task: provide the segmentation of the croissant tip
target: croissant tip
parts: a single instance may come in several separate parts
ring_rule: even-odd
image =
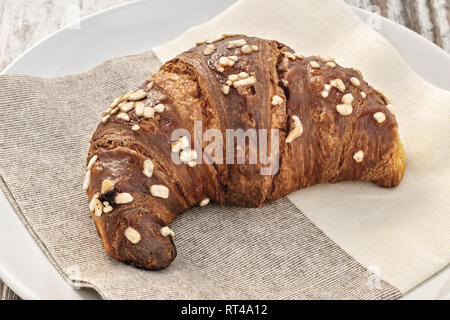
[[[129,246],[127,249],[122,248],[122,249],[118,255],[113,255],[112,257],[125,263],[141,269],[150,270],[158,270],[166,268],[175,260],[177,254],[176,249],[171,239],[165,248],[162,248],[158,246],[153,247],[147,243],[140,246],[135,246],[131,250]]]

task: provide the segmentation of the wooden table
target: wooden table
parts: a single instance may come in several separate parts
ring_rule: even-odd
[[[4,68],[29,47],[51,33],[81,18],[109,7],[129,2],[133,0],[68,0],[64,1],[56,0],[0,0],[0,72]],[[345,0],[348,4],[380,14],[417,32],[435,43],[450,53],[450,0]],[[21,299],[0,280],[0,300],[10,300]]]

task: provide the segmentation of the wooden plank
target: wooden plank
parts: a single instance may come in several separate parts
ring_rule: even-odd
[[[379,7],[380,9],[379,11],[382,16],[387,17],[388,17],[388,4],[387,0],[374,0],[370,2],[372,3],[371,4]]]
[[[437,19],[438,19],[438,15],[435,1],[427,0],[427,3],[426,3],[430,13],[430,22],[432,26],[433,27],[431,31],[433,34],[433,39],[435,43],[439,46],[443,47],[443,41],[441,37],[441,32],[439,23]]]
[[[447,0],[429,0],[428,4],[430,8],[431,16],[431,21],[434,27],[433,33],[435,38],[434,42],[448,52],[450,52],[450,2]]]
[[[405,26],[415,31],[420,34],[421,34],[425,36],[427,35],[423,33],[422,26],[420,19],[426,17],[426,14],[421,13],[421,17],[420,18],[418,14],[419,6],[419,2],[421,1],[412,1],[408,2],[403,5],[403,9],[405,21]]]
[[[387,0],[386,3],[386,7],[387,15],[386,17],[400,24],[405,25],[405,19],[403,13],[403,8],[402,3],[397,0]]]
[[[344,0],[347,4],[355,6],[374,12],[379,12],[382,16],[386,17],[411,29],[420,34],[450,53],[450,4],[448,0]]]
[[[81,18],[109,7],[133,1],[131,0],[67,0],[63,1],[55,0],[0,0],[0,71],[2,70],[18,56],[31,46],[45,37],[57,30],[67,25],[72,24]]]

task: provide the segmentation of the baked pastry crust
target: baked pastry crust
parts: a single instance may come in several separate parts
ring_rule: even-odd
[[[131,91],[118,98],[103,115],[102,122],[92,136],[84,187],[89,197],[96,227],[108,254],[118,260],[148,269],[159,269],[167,266],[175,259],[176,251],[173,241],[174,232],[168,227],[177,216],[193,206],[204,205],[211,201],[249,207],[261,206],[265,202],[278,199],[296,190],[323,182],[356,181],[372,181],[381,187],[395,187],[401,182],[405,167],[405,156],[398,132],[398,126],[388,98],[367,84],[358,70],[339,66],[333,59],[317,57],[303,57],[295,54],[293,50],[281,43],[242,35],[225,35],[217,39],[201,43],[168,62],[137,90]],[[184,141],[173,141],[172,134],[176,128],[185,128],[194,136],[194,121],[201,121],[203,133],[209,129],[217,129],[226,137],[226,129],[279,129],[277,156],[280,168],[272,175],[260,175],[263,164],[196,164],[193,158],[178,166],[172,160],[173,151],[180,152]],[[248,161],[249,153],[247,149],[244,155]]]

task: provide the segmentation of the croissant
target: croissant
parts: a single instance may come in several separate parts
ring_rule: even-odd
[[[398,132],[398,125],[388,98],[367,84],[358,70],[341,67],[331,58],[301,56],[280,42],[241,35],[225,35],[201,43],[166,63],[138,89],[130,91],[115,100],[103,115],[100,125],[91,137],[84,187],[89,197],[95,224],[106,251],[111,257],[137,267],[154,270],[166,267],[175,259],[174,233],[169,226],[178,215],[195,205],[205,206],[211,201],[247,207],[256,207],[287,195],[299,189],[325,182],[334,183],[341,181],[371,181],[381,187],[395,187],[401,182],[405,168],[405,156]]]

